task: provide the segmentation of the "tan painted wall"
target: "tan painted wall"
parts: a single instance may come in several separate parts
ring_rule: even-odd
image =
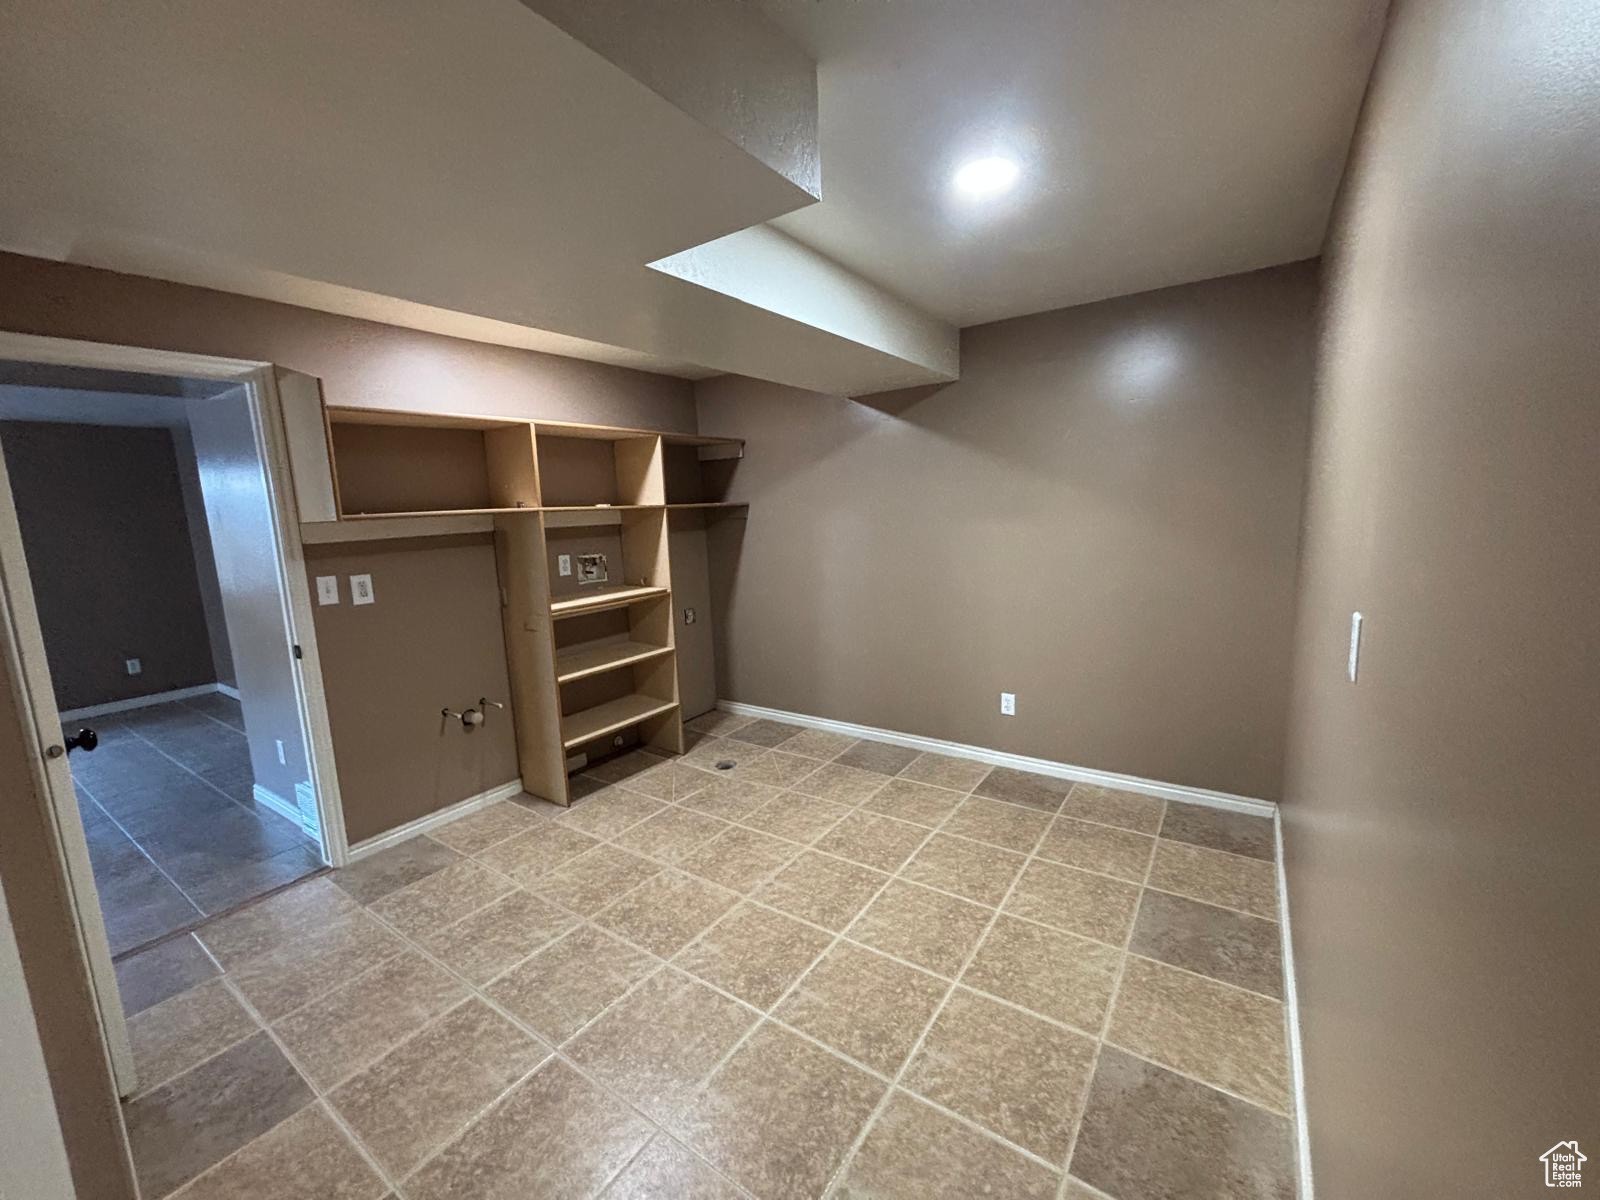
[[[702,430],[749,438],[749,453],[733,475],[732,496],[752,502],[745,530],[714,530],[719,565],[738,546],[737,578],[718,581],[719,691],[723,697],[1181,783],[1276,799],[1280,789],[1296,557],[1311,385],[1317,276],[1310,263],[966,329],[962,340],[963,379],[938,391],[881,398],[889,410],[731,377],[696,385]],[[1018,716],[998,715],[999,691],[1018,693]]]
[[[475,706],[480,696],[507,704],[509,690],[492,535],[480,535],[305,547],[312,597],[317,575],[338,575],[342,601],[336,606],[315,606],[314,613],[348,837],[353,844],[519,776],[509,710],[490,712],[486,724],[469,732],[457,721],[441,720],[441,709]],[[351,605],[349,576],[355,572],[372,575],[374,604]]]
[[[216,676],[173,438],[166,428],[4,421],[0,427],[59,708],[72,709],[214,682]],[[128,657],[140,658],[143,672],[131,677],[124,667]]]
[[[1306,526],[1291,762],[1283,815],[1302,1008],[1312,1145],[1319,1199],[1545,1195],[1538,1154],[1571,1137],[1600,1165],[1599,953],[1600,781],[1600,27],[1594,4],[1559,0],[1399,0],[1370,98],[1336,230]],[[1359,683],[1344,680],[1351,610],[1366,617]]]

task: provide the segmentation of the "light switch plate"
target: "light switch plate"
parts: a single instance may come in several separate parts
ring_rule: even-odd
[[[360,574],[350,576],[351,601],[352,605],[367,605],[375,602],[373,590],[372,578],[370,574]]]
[[[340,601],[340,596],[337,576],[317,576],[316,580],[318,605],[337,605]]]
[[[138,658],[127,658],[125,662],[126,673],[130,676],[139,676],[142,672],[142,661]]]

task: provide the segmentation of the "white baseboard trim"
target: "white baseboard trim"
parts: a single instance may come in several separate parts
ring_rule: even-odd
[[[1274,816],[1278,807],[1273,802],[1200,788],[1152,780],[942,740],[748,704],[719,700],[716,708],[731,714],[769,719],[835,733],[1076,781],[1146,794],[1161,798],[1268,817]]]
[[[164,691],[148,695],[61,711],[58,716],[64,721],[70,721],[122,712],[215,693],[222,689],[220,684],[212,683]]]
[[[297,806],[259,784],[253,784],[252,791],[255,801],[282,816],[296,825],[303,828],[302,816]]]
[[[241,700],[241,696],[239,691],[236,687],[218,682],[215,691],[236,701]]]
[[[524,789],[521,780],[517,779],[503,784],[368,839],[349,848],[348,861],[352,863],[476,810],[522,793]]]
[[[1295,1122],[1295,1149],[1299,1200],[1312,1200],[1314,1195],[1307,1112],[1307,1106],[1297,985],[1291,932],[1281,813],[1275,819],[1278,903],[1282,966],[1285,982],[1285,1018]]]

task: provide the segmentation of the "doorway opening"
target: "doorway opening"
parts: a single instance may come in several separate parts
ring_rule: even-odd
[[[0,436],[93,877],[111,956],[122,958],[321,869],[327,859],[305,729],[264,444],[251,389],[235,380],[184,378],[73,366],[0,362]]]

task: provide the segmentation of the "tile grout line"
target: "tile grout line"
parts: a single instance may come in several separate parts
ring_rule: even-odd
[[[74,778],[73,782],[76,787],[82,787],[95,805],[128,841],[152,866],[195,910],[198,916],[203,919],[207,915],[191,895],[179,884],[141,843],[130,834],[120,820],[111,814],[94,794],[91,787]],[[91,874],[93,866],[91,857]]]
[[[1021,868],[1013,879],[983,929],[973,943],[944,995],[934,1009],[896,1074],[890,1088],[880,1100],[837,1167],[822,1195],[822,1200],[830,1200],[843,1184],[856,1157],[896,1092],[902,1090],[913,1096],[918,1094],[901,1085],[904,1077],[920,1054],[929,1035],[955,994],[962,978],[988,938],[1004,909],[1035,859],[1038,846],[1042,844],[1053,821],[1053,816],[1040,831]]]
[[[1066,1200],[1066,1193],[1071,1177],[1070,1172],[1094,1080],[1120,995],[1132,943],[1137,927],[1145,890],[1154,867],[1155,855],[1152,851],[1124,940],[1115,978],[1096,1042],[1080,1107],[1069,1136],[1067,1153],[1062,1165],[1062,1181],[1057,1193],[1057,1200]],[[1163,799],[1161,819],[1156,828],[1164,828],[1168,802]]]

